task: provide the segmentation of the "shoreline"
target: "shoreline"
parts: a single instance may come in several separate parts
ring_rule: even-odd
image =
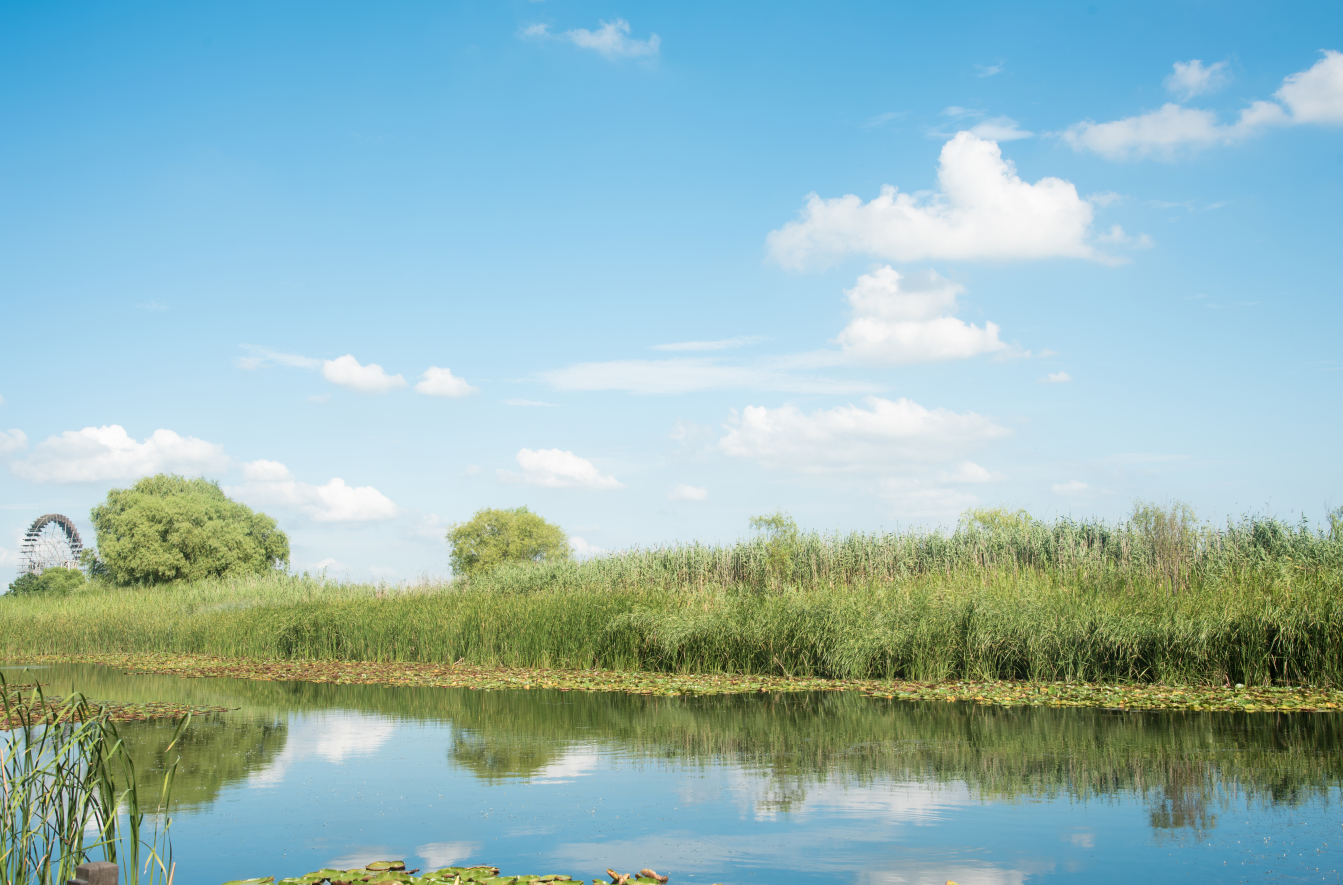
[[[189,654],[142,653],[29,655],[14,659],[18,664],[89,663],[119,668],[128,672],[193,678],[223,677],[253,680],[416,687],[465,688],[474,690],[547,689],[563,691],[614,692],[668,697],[785,692],[851,691],[876,699],[964,702],[997,706],[1087,707],[1137,711],[1258,712],[1343,712],[1343,689],[1305,686],[1257,686],[1171,685],[1148,683],[1101,683],[949,680],[943,682],[774,676],[739,674],[679,674],[644,671],[584,670],[388,662],[301,660],[257,660]]]

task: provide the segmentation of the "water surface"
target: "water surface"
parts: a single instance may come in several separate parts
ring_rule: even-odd
[[[57,665],[32,673],[53,691],[80,690],[93,699],[224,705],[237,712],[196,719],[181,745],[173,829],[178,885],[218,885],[225,880],[403,858],[414,868],[490,862],[509,872],[566,872],[589,880],[609,866],[625,872],[649,865],[680,883],[919,883],[1339,881],[1342,857],[1343,714],[1147,713],[876,700],[843,693],[676,698],[566,692],[348,686],[136,675],[93,665]],[[170,723],[128,723],[120,726],[149,783],[161,769]]]

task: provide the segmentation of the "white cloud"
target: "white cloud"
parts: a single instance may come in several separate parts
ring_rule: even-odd
[[[675,500],[700,501],[706,500],[708,496],[708,489],[705,487],[698,487],[685,484],[678,484],[671,490],[667,494],[668,499]]]
[[[732,338],[709,341],[699,341],[681,342],[655,345],[650,349],[662,351],[714,351],[737,348],[757,343],[764,339],[759,336],[737,336]]]
[[[1256,100],[1241,110],[1236,122],[1222,125],[1214,112],[1170,103],[1155,111],[1106,123],[1083,121],[1068,128],[1060,136],[1077,150],[1089,150],[1109,159],[1121,160],[1153,157],[1167,161],[1207,147],[1236,144],[1273,126],[1308,124],[1343,124],[1343,54],[1333,50],[1324,50],[1322,59],[1309,69],[1286,77],[1274,97],[1277,101]],[[1189,68],[1183,76],[1188,80],[1214,70],[1215,65],[1196,74]],[[1182,67],[1177,63],[1175,72],[1180,73]]]
[[[1145,233],[1135,237],[1130,235],[1119,225],[1115,224],[1106,232],[1095,237],[1096,242],[1111,245],[1127,246],[1133,248],[1150,248],[1153,244],[1152,239]]]
[[[27,446],[27,438],[25,433],[18,429],[12,429],[9,431],[0,431],[0,457],[24,450]]]
[[[528,781],[532,783],[547,783],[551,784],[572,782],[573,778],[592,775],[600,766],[601,756],[599,749],[594,745],[580,745],[564,752],[559,758],[554,760],[533,774]]]
[[[979,503],[977,496],[961,490],[938,486],[930,486],[916,479],[885,477],[878,481],[879,493],[899,515],[910,517],[945,517],[954,516]]]
[[[307,398],[308,402],[319,404],[326,404],[330,402],[331,398],[330,394],[314,394],[316,395],[311,395]]]
[[[854,317],[835,340],[849,356],[862,362],[884,365],[897,365],[959,359],[1007,349],[1007,345],[998,338],[999,326],[990,322],[982,329],[951,316],[957,309],[956,298],[963,288],[931,271],[920,275],[901,274],[888,265],[860,277],[853,288],[845,290]]]
[[[322,363],[322,373],[324,378],[334,384],[363,393],[384,393],[394,389],[406,386],[407,382],[401,374],[389,375],[377,364],[361,365],[353,355],[347,354],[334,360],[327,360]]]
[[[1284,115],[1280,105],[1260,101],[1242,110],[1240,119],[1234,124],[1219,124],[1215,112],[1168,103],[1156,111],[1107,123],[1084,122],[1075,124],[1062,133],[1062,138],[1076,149],[1091,151],[1112,160],[1140,159],[1150,157],[1171,160],[1185,152],[1209,147],[1236,143],[1254,134],[1264,126],[1284,121]]]
[[[581,559],[591,558],[603,555],[607,552],[605,549],[589,543],[581,537],[576,536],[572,536],[569,540],[575,555]]]
[[[956,483],[985,483],[1002,481],[1007,477],[1000,473],[993,472],[971,461],[963,461],[955,466],[953,470],[939,472],[938,479],[943,482]]]
[[[475,842],[457,841],[459,842],[441,842],[422,845],[415,849],[416,855],[424,860],[424,869],[431,870],[456,865],[461,861],[469,858],[481,849],[481,843]]]
[[[154,312],[161,311],[165,311],[169,309],[167,305],[152,300],[150,301],[136,304],[136,308],[142,310]]]
[[[423,373],[421,381],[415,385],[415,392],[427,395],[449,397],[459,397],[478,392],[478,388],[471,385],[463,379],[453,375],[450,369],[431,366]]]
[[[1293,122],[1306,123],[1343,124],[1343,53],[1332,50],[1322,50],[1324,57],[1308,70],[1288,76],[1275,96],[1291,110]]]
[[[503,404],[518,407],[549,407],[551,408],[558,407],[557,404],[524,399],[510,399],[502,400]]]
[[[972,134],[982,139],[1000,142],[1024,139],[1034,137],[1035,133],[1021,129],[1017,121],[1004,115],[983,120],[969,129]]]
[[[888,260],[911,261],[926,259],[1023,259],[1062,256],[1109,260],[1086,243],[1093,216],[1093,205],[1079,197],[1073,184],[1051,176],[1031,184],[1020,179],[1012,163],[1003,159],[998,144],[961,131],[942,147],[938,176],[942,192],[927,197],[902,193],[887,184],[878,197],[865,204],[855,194],[827,200],[811,193],[800,219],[768,234],[767,243],[772,258],[787,269],[821,265],[849,254],[865,254]]]
[[[350,570],[348,565],[334,558],[328,557],[307,566],[306,570],[317,573],[321,573],[327,571],[348,573]]]
[[[602,21],[596,31],[579,28],[556,34],[551,33],[547,24],[534,24],[523,30],[522,36],[531,39],[553,38],[568,41],[581,48],[594,51],[609,59],[655,56],[659,54],[660,37],[654,33],[646,40],[637,40],[630,37],[630,25],[626,20],[618,18],[610,22]]]
[[[725,365],[710,359],[683,358],[663,360],[628,360],[584,363],[541,373],[540,379],[557,389],[580,391],[621,390],[638,394],[679,394],[698,391],[738,389],[781,391],[800,393],[851,393],[870,392],[878,388],[869,382],[832,379],[798,375],[782,362],[764,362],[754,366]]]
[[[350,487],[341,478],[333,478],[321,486],[297,481],[285,465],[275,461],[259,460],[242,465],[246,481],[242,486],[226,488],[227,492],[256,507],[278,507],[298,512],[317,522],[360,522],[390,519],[398,514],[398,507],[389,499],[372,486]]]
[[[1059,371],[1060,372],[1050,373],[1043,377],[1037,380],[1037,383],[1046,383],[1050,384],[1067,383],[1073,380],[1067,372]]]
[[[1198,95],[1214,91],[1229,82],[1230,78],[1227,60],[1218,62],[1206,67],[1201,60],[1195,59],[1188,62],[1174,62],[1173,71],[1164,81],[1166,89],[1183,101]]]
[[[984,78],[994,76],[1002,72],[1005,68],[1005,63],[1000,63],[988,66],[976,64],[974,66],[978,72],[979,77]]]
[[[751,406],[744,409],[734,425],[729,425],[718,447],[728,455],[755,459],[767,468],[788,468],[806,472],[853,469],[893,468],[908,462],[952,460],[958,451],[1011,435],[1012,431],[974,412],[958,413],[940,408],[931,410],[905,398],[893,401],[873,396],[866,399],[866,409],[851,405],[805,414],[791,404],[775,409]]]
[[[201,473],[226,469],[230,462],[222,446],[192,437],[183,437],[170,430],[159,429],[142,442],[136,442],[119,424],[63,432],[60,437],[52,436],[38,444],[29,459],[11,463],[11,471],[21,478],[40,483],[65,483],[131,479],[167,471],[190,473]]]
[[[1055,493],[1067,497],[1073,497],[1085,495],[1091,492],[1091,487],[1086,483],[1075,480],[1064,483],[1057,483],[1051,484],[1051,490]]]
[[[624,487],[614,477],[603,474],[589,461],[570,452],[557,449],[535,450],[522,448],[515,457],[523,472],[519,474],[498,470],[501,480],[553,488],[611,489]]]
[[[0,396],[0,405],[4,405],[5,403],[5,398],[2,396]]]
[[[321,366],[321,360],[294,354],[285,353],[258,346],[245,344],[240,346],[252,355],[238,358],[235,363],[240,369],[253,370],[275,364],[295,368],[316,369]]]

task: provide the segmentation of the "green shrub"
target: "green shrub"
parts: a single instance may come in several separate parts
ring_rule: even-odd
[[[85,578],[82,572],[77,569],[58,567],[51,567],[38,574],[27,573],[21,576],[9,585],[9,592],[16,594],[40,593],[57,595],[66,593],[84,584]]]

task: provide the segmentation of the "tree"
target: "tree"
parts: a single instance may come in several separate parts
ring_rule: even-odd
[[[261,573],[289,564],[289,542],[286,534],[278,529],[275,519],[228,498],[217,483],[203,478],[189,479],[173,474],[161,474],[138,481],[129,489],[111,489],[105,503],[93,508],[91,518],[97,534],[98,558],[106,574],[116,583],[153,583]]]
[[[63,595],[85,583],[85,576],[77,569],[58,567],[50,567],[38,574],[28,573],[22,575],[9,585],[9,592],[15,595],[38,594]]]
[[[447,537],[452,547],[451,562],[454,572],[461,575],[483,574],[506,562],[549,562],[569,560],[571,552],[567,536],[560,527],[549,523],[523,506],[511,509],[480,509],[469,522],[454,525],[448,530]]]
[[[766,567],[769,573],[781,580],[791,580],[794,570],[794,559],[799,546],[800,532],[796,522],[792,517],[780,509],[773,514],[751,517],[749,523],[752,529],[766,533],[768,538]]]

